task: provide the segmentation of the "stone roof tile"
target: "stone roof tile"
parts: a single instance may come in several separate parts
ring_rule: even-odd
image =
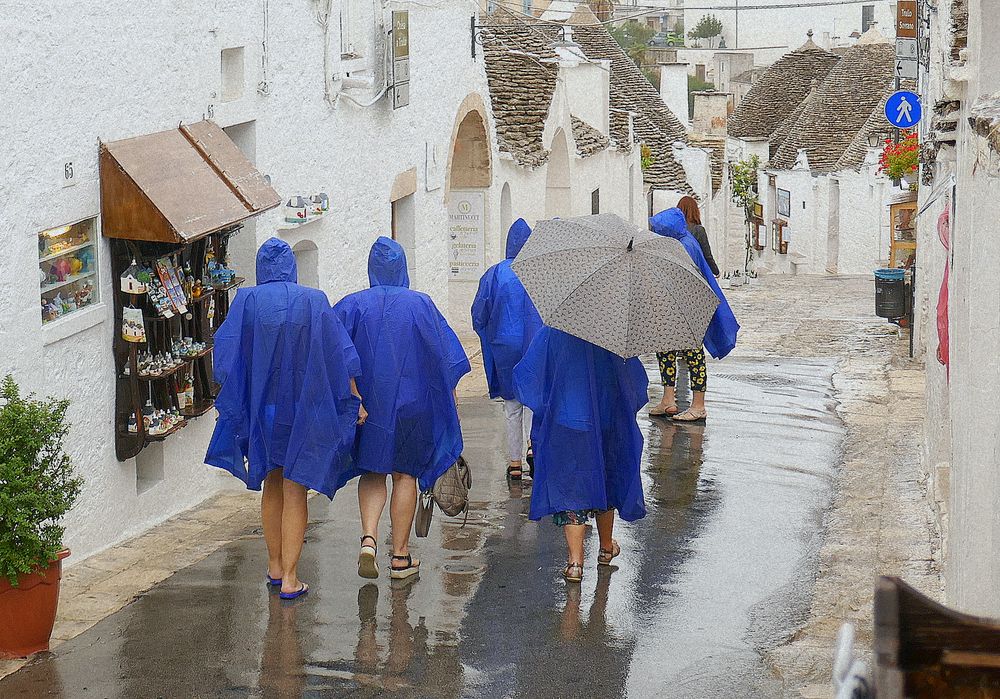
[[[539,23],[528,24],[507,13],[497,12],[492,15],[483,37],[486,71],[500,151],[511,153],[519,164],[534,167],[547,161],[548,153],[542,144],[542,134],[555,89],[557,70],[555,64],[542,62],[557,58],[551,43],[562,38],[562,29],[556,25]],[[650,147],[653,162],[643,173],[644,182],[649,187],[693,193],[682,166],[674,159],[672,146],[675,141],[686,141],[686,131],[678,119],[672,114],[636,64],[628,57],[603,25],[573,26],[572,38],[588,59],[610,61],[610,94],[608,143],[623,152],[630,152],[636,139]],[[593,148],[595,144],[587,140],[586,150]],[[629,112],[634,120],[630,130]]]
[[[802,47],[785,55],[761,74],[728,120],[728,135],[738,138],[769,138],[796,110],[808,95],[814,80],[823,80],[840,59],[834,54],[819,48],[810,38]]]
[[[859,138],[866,128],[873,128],[877,121],[870,121],[881,105],[893,83],[895,48],[886,41],[857,43],[835,66],[818,87],[771,160],[771,167],[778,169],[790,169],[795,163],[798,151],[805,148],[811,168],[818,171],[830,171],[838,169],[842,157],[846,162],[854,162],[857,156],[853,150],[851,155],[844,155]]]
[[[595,128],[585,122],[574,115],[571,115],[573,137],[575,141],[578,154],[582,157],[588,157],[604,150],[610,145],[610,139]]]

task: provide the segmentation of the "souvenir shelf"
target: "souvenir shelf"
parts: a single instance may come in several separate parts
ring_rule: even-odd
[[[784,230],[789,225],[787,221],[780,219],[774,219],[772,222],[772,250],[779,254],[787,254],[788,250],[788,237]]]
[[[38,235],[40,300],[42,324],[48,324],[93,304],[98,301],[98,251],[96,227],[96,217],[42,231]]]
[[[211,411],[219,388],[212,376],[214,334],[227,315],[232,294],[245,280],[228,267],[229,240],[242,228],[241,222],[280,203],[280,198],[222,130],[212,122],[204,121],[167,131],[100,145],[102,233],[109,240],[114,296],[115,328],[113,347],[116,375],[115,439],[118,460],[131,459],[151,442],[161,441],[182,430],[191,420]]]
[[[915,194],[906,193],[890,205],[891,240],[890,245],[890,261],[888,265],[892,268],[905,267],[909,256],[915,254],[916,250],[915,228],[917,203]]]
[[[161,441],[186,426],[188,420],[207,413],[213,407],[218,388],[212,376],[213,336],[228,311],[231,292],[242,283],[225,265],[229,240],[239,227],[212,234],[186,246],[126,240],[110,240],[113,278],[117,284],[115,291],[116,328],[114,350],[118,388],[116,419],[118,454],[121,460],[137,453],[149,442]]]

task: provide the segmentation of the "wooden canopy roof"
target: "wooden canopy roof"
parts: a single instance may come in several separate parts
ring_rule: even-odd
[[[187,243],[235,224],[278,205],[280,197],[222,129],[213,122],[207,120],[170,130],[113,142],[101,143],[99,157],[102,219],[102,229],[104,237],[172,243]]]

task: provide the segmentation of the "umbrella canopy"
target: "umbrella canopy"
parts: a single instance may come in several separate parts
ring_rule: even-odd
[[[625,358],[659,351],[700,347],[719,300],[680,242],[637,227],[612,214],[540,221],[512,265],[546,325],[565,331]]]

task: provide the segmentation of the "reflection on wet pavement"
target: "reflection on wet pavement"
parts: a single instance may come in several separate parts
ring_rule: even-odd
[[[560,532],[550,523],[527,520],[530,482],[511,488],[504,481],[502,406],[483,400],[462,405],[468,458],[474,469],[476,506],[465,527],[436,513],[430,536],[413,544],[422,562],[420,579],[368,582],[356,577],[357,505],[353,488],[332,502],[314,498],[301,576],[313,586],[307,598],[285,603],[263,586],[266,557],[260,536],[251,534],[165,581],[131,605],[0,682],[2,697],[396,696],[400,697],[531,696],[777,696],[782,690],[761,661],[761,653],[790,636],[808,607],[810,582],[815,571],[822,512],[830,496],[842,435],[832,400],[832,362],[732,359],[711,367],[708,426],[682,425],[640,416],[647,444],[642,469],[649,513],[645,520],[616,528],[624,552],[617,568],[596,569],[596,537],[588,545],[588,566],[582,586],[566,586],[558,576],[565,554]],[[380,548],[388,552],[387,517]]]

